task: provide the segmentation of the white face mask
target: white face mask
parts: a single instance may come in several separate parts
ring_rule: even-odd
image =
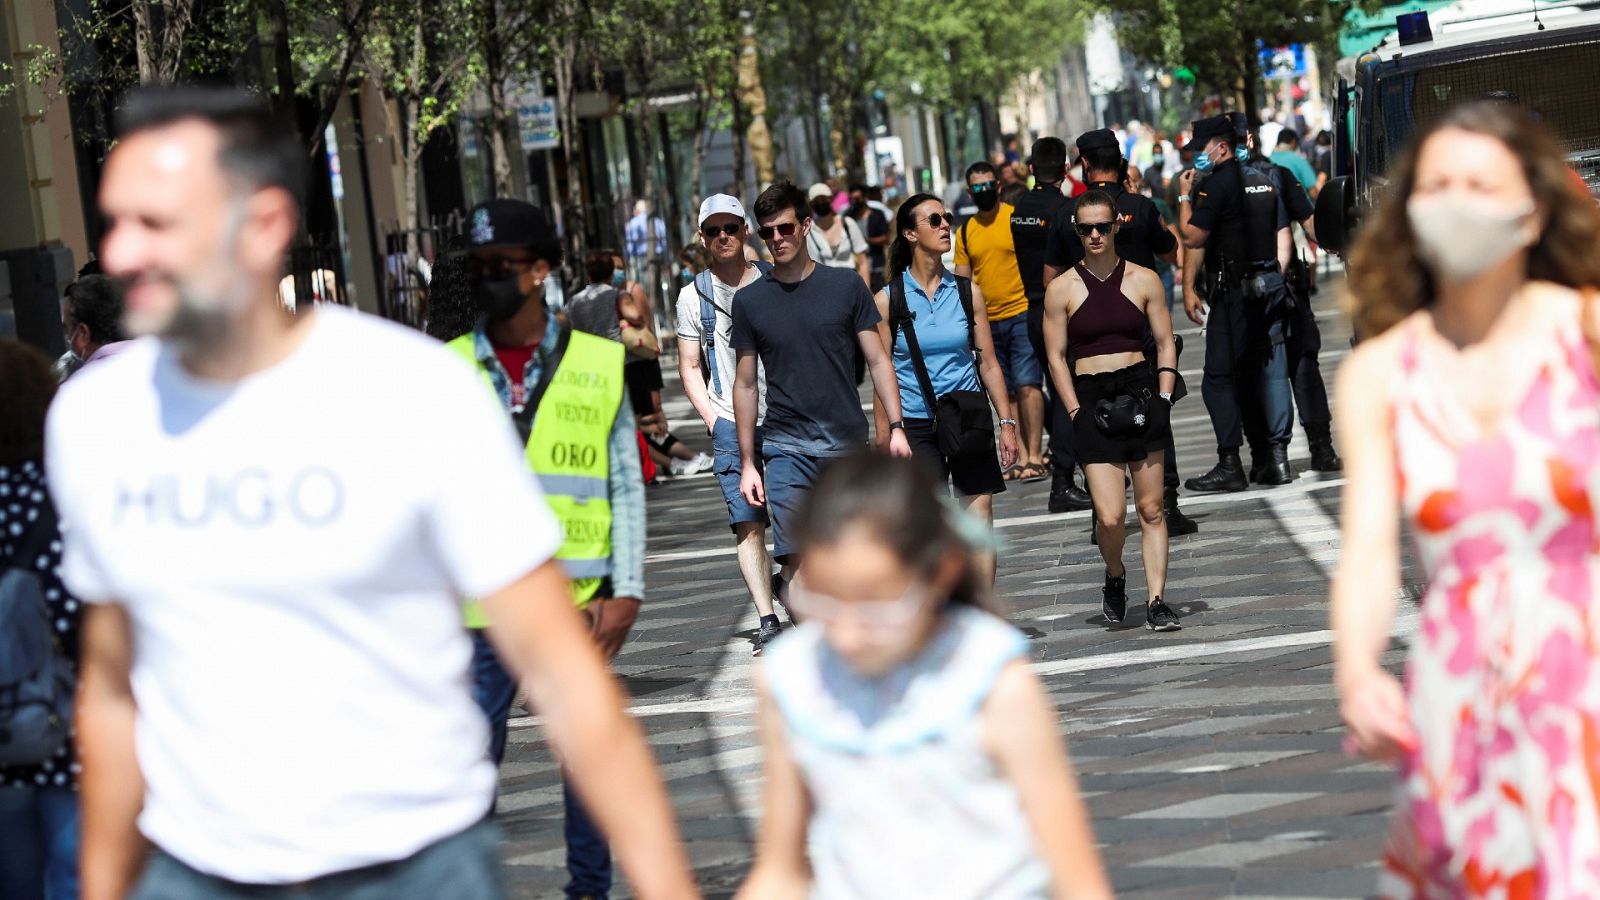
[[[1494,203],[1452,192],[1435,196],[1411,199],[1407,205],[1408,218],[1417,242],[1419,255],[1438,277],[1447,282],[1467,281],[1489,270],[1538,240],[1538,228],[1532,217],[1534,209],[1532,202],[1508,209]]]

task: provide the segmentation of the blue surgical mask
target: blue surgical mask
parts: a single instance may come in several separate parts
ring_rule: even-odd
[[[1195,156],[1193,162],[1195,170],[1203,174],[1212,170],[1214,166],[1214,162],[1207,153],[1202,152]]]
[[[681,269],[681,277],[683,281],[688,282],[693,281],[696,273],[688,268]]]
[[[1247,147],[1240,145],[1235,148],[1234,154],[1236,161],[1243,163],[1248,161],[1249,157],[1249,152]]]
[[[615,270],[612,277],[613,286],[621,288],[625,284],[626,280],[626,275],[624,271],[620,270]]]

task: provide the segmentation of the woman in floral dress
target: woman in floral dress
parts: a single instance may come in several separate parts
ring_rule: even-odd
[[[1349,287],[1357,331],[1367,339],[1346,362],[1339,384],[1340,427],[1348,477],[1343,500],[1343,553],[1333,588],[1336,685],[1351,747],[1399,766],[1395,821],[1384,856],[1379,893],[1386,897],[1600,897],[1600,574],[1595,503],[1600,502],[1600,384],[1594,363],[1600,311],[1587,289],[1600,283],[1600,217],[1592,198],[1578,191],[1551,134],[1515,105],[1485,102],[1457,108],[1422,134],[1392,174],[1392,196],[1367,225],[1349,261]],[[1403,686],[1382,665],[1400,588],[1399,520],[1413,532],[1427,585]]]

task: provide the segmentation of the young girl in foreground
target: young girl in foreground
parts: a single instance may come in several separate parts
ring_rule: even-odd
[[[1049,697],[1028,667],[1024,637],[1003,621],[976,608],[971,551],[958,535],[931,479],[912,461],[865,454],[839,461],[819,479],[797,528],[806,566],[791,587],[791,602],[807,623],[769,648],[758,678],[766,769],[765,810],[757,860],[741,898],[978,898],[1111,897],[1109,887]]]

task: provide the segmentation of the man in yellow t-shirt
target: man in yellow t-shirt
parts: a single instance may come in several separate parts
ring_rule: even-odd
[[[954,242],[955,270],[958,275],[973,278],[984,296],[994,345],[1014,408],[1018,410],[1023,443],[1017,464],[1005,473],[1008,480],[1037,480],[1050,475],[1042,456],[1041,440],[1044,420],[1043,371],[1028,336],[1027,317],[1028,302],[1017,261],[1011,228],[1012,205],[1000,201],[996,171],[987,161],[973,163],[966,172],[967,189],[979,212],[958,227]]]

